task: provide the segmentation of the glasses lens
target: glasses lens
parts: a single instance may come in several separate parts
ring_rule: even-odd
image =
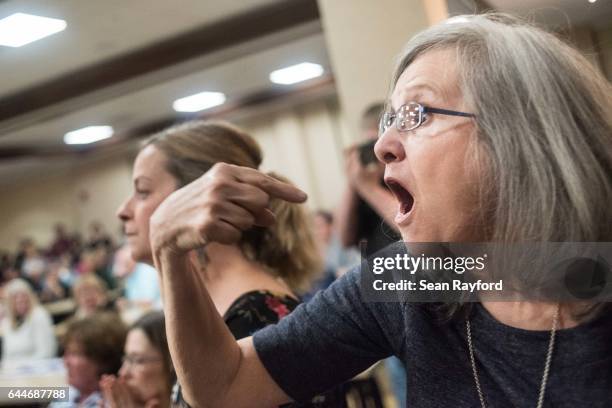
[[[398,130],[402,131],[406,131],[411,130],[419,126],[421,122],[421,118],[422,112],[419,103],[412,102],[402,106],[398,114]]]
[[[388,112],[384,112],[381,118],[379,126],[379,134],[381,135],[388,130],[388,128],[392,125],[395,118],[394,116],[395,116],[393,112],[387,111]]]

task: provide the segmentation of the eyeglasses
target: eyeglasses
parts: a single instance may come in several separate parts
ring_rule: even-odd
[[[131,355],[127,355],[122,357],[122,363],[131,366],[141,366],[150,363],[161,361],[161,359],[156,357],[148,357]]]
[[[415,129],[421,125],[427,118],[427,113],[436,114],[440,114],[454,116],[471,117],[475,117],[474,114],[437,108],[429,107],[416,102],[410,102],[401,106],[396,112],[388,111],[382,115],[379,126],[379,136],[380,136],[389,129],[395,121],[396,129],[400,132],[405,132]]]

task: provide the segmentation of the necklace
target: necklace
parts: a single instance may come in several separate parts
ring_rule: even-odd
[[[542,408],[543,406],[545,391],[549,374],[555,340],[555,337],[558,323],[559,309],[559,304],[557,304],[553,318],[552,327],[550,333],[550,338],[540,388],[538,400],[537,404],[537,408]],[[466,325],[467,339],[471,364],[476,387],[482,408],[486,408],[484,396],[479,379],[475,359],[471,331],[471,327],[469,317],[466,320]]]

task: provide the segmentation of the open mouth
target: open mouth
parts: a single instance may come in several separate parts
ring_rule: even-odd
[[[386,178],[385,182],[395,197],[399,204],[399,213],[402,215],[408,214],[412,210],[414,203],[414,199],[411,193],[402,186],[399,182],[394,179],[390,178]]]

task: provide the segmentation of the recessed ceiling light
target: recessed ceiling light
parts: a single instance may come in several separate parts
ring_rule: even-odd
[[[299,64],[276,70],[270,73],[269,77],[271,82],[278,84],[288,85],[300,82],[320,76],[323,74],[324,70],[321,65],[312,63],[305,62]]]
[[[38,16],[21,13],[16,13],[0,20],[0,45],[12,47],[20,47],[24,45],[64,30],[68,24],[63,20]]]
[[[225,102],[226,98],[224,94],[219,92],[203,92],[178,99],[173,102],[173,110],[180,112],[195,112],[211,108],[222,104]]]
[[[591,3],[594,3],[598,0],[588,0],[590,4]]]
[[[87,144],[96,142],[101,140],[106,139],[112,136],[114,131],[111,126],[89,126],[80,129],[69,132],[64,135],[64,142],[69,145],[80,144]]]

